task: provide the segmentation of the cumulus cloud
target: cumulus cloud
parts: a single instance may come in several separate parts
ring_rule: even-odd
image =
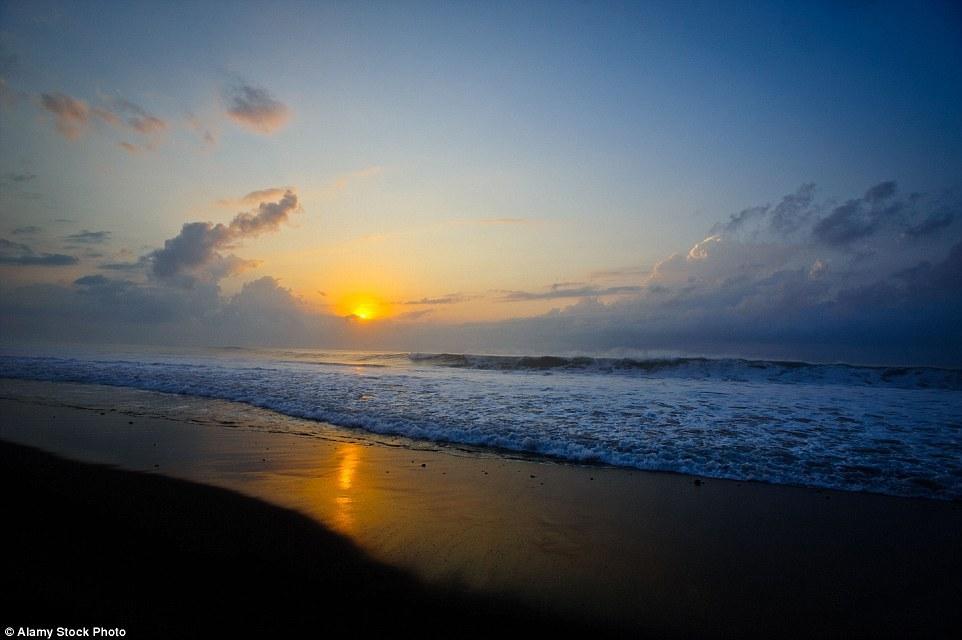
[[[185,223],[178,235],[165,241],[164,247],[149,254],[152,275],[162,278],[171,278],[185,274],[193,277],[202,276],[215,280],[255,266],[256,262],[242,259],[232,255],[224,256],[218,252],[231,247],[240,240],[276,230],[298,206],[298,199],[293,191],[289,190],[276,202],[262,202],[255,211],[238,213],[229,224],[202,222]]]
[[[201,282],[190,288],[171,286],[167,281],[118,278],[101,275],[84,275],[68,285],[58,284],[27,285],[5,290],[0,299],[0,333],[9,338],[25,336],[58,340],[69,338],[91,341],[153,342],[208,345],[312,345],[331,337],[342,337],[351,327],[342,319],[320,316],[310,312],[299,298],[273,278],[267,277],[246,283],[234,296],[223,296],[215,283]]]
[[[0,298],[0,318],[6,336],[46,334],[60,339],[67,331],[98,331],[110,339],[191,341],[202,344],[277,344],[427,350],[542,352],[669,353],[903,364],[959,365],[962,355],[962,229],[951,196],[901,196],[895,183],[883,182],[850,199],[818,202],[810,184],[766,205],[745,209],[759,212],[743,216],[738,213],[649,268],[633,266],[590,275],[604,281],[561,282],[536,290],[488,292],[490,300],[507,302],[559,300],[559,307],[540,316],[454,326],[430,322],[431,312],[466,297],[457,293],[398,302],[414,312],[364,326],[312,311],[299,297],[272,278],[255,279],[234,296],[222,296],[217,281],[225,273],[235,273],[251,263],[228,253],[242,239],[275,230],[298,205],[294,192],[281,194],[224,224],[189,223],[161,249],[133,262],[105,263],[102,275],[86,275],[70,285],[44,285],[5,291]],[[878,225],[852,239],[816,234],[815,228],[853,200],[857,223],[878,216]],[[8,247],[7,254],[26,255],[29,249]],[[828,226],[855,223],[836,217]],[[194,286],[180,286],[188,278]]]
[[[833,209],[830,214],[817,222],[813,229],[813,234],[816,239],[828,245],[842,246],[874,234],[884,224],[899,214],[904,209],[904,204],[893,199],[897,189],[895,181],[887,181],[871,187],[861,199],[852,199]]]
[[[715,225],[712,230],[713,233],[737,234],[750,227],[760,224],[763,229],[780,236],[792,234],[809,221],[816,212],[813,208],[815,192],[815,183],[805,183],[794,193],[785,196],[774,206],[767,204],[750,207],[729,216],[727,221]],[[755,235],[761,230],[755,227]]]
[[[237,124],[257,133],[264,134],[271,134],[283,127],[288,121],[290,117],[290,109],[284,104],[273,97],[266,89],[245,84],[240,84],[230,88],[226,93],[227,105],[227,115]]]
[[[0,265],[33,266],[70,266],[78,263],[78,258],[70,255],[51,253],[38,253],[27,245],[0,238]]]

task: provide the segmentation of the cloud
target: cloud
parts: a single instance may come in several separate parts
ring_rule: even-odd
[[[82,231],[72,234],[66,236],[65,239],[68,243],[93,244],[101,244],[110,240],[110,231],[94,231],[82,230]]]
[[[7,82],[5,78],[0,77],[0,107],[16,107],[22,98],[27,97],[23,93],[12,88]]]
[[[226,207],[249,205],[259,205],[264,202],[274,201],[283,198],[286,193],[295,189],[289,185],[282,187],[271,187],[259,190],[252,191],[239,198],[222,198],[215,203],[219,206]]]
[[[211,147],[216,146],[218,139],[218,135],[217,131],[192,113],[188,113],[186,117],[187,128],[196,134],[203,144],[207,147]]]
[[[35,266],[70,266],[78,263],[78,258],[69,255],[48,253],[38,253],[25,244],[16,243],[0,238],[0,265]]]
[[[393,321],[409,322],[419,320],[434,313],[434,309],[423,309],[402,313],[392,318]]]
[[[289,190],[276,202],[265,202],[260,204],[255,211],[238,213],[228,225],[203,222],[185,223],[178,235],[165,241],[164,247],[149,254],[152,275],[162,278],[172,278],[187,274],[192,279],[202,276],[208,279],[216,280],[255,266],[256,262],[241,259],[233,255],[223,256],[218,251],[231,247],[236,241],[276,230],[298,206],[298,199],[293,191]]]
[[[648,276],[651,272],[651,267],[635,265],[611,269],[599,270],[590,272],[589,279],[594,280],[604,280],[628,278],[643,276]]]
[[[443,305],[460,303],[470,299],[472,297],[457,293],[453,293],[437,297],[425,297],[420,299],[403,301],[396,304],[409,306],[426,305]]]
[[[11,233],[14,235],[35,235],[41,233],[43,230],[39,226],[29,226],[20,227],[13,229]]]
[[[924,220],[905,229],[904,234],[912,238],[921,238],[932,235],[945,229],[953,223],[955,218],[954,214],[943,212],[934,214]]]
[[[103,263],[98,265],[99,270],[100,269],[111,271],[137,271],[144,270],[148,265],[146,258],[141,258],[140,260],[132,262],[121,262]]]
[[[41,107],[55,116],[56,129],[69,140],[76,140],[87,131],[91,122],[96,119],[112,126],[145,137],[145,142],[133,143],[126,141],[117,142],[119,147],[133,154],[156,148],[158,142],[168,128],[168,122],[148,112],[141,106],[122,98],[111,98],[106,105],[90,107],[85,101],[58,92],[41,94],[40,101]]]
[[[882,183],[853,198],[817,203],[808,185],[766,205],[735,230],[719,226],[647,268],[629,267],[600,275],[625,279],[617,282],[566,281],[531,291],[495,291],[490,297],[504,301],[560,300],[565,306],[535,317],[454,325],[432,320],[431,311],[458,301],[462,293],[416,298],[397,303],[407,314],[364,325],[312,311],[298,296],[271,277],[252,281],[233,297],[221,294],[217,280],[252,263],[229,253],[242,239],[275,230],[296,207],[296,196],[285,194],[223,224],[189,223],[161,249],[138,261],[101,264],[102,274],[87,274],[72,284],[19,287],[0,283],[0,328],[5,336],[97,336],[106,340],[190,342],[196,344],[278,344],[353,348],[536,353],[589,352],[622,355],[663,354],[729,356],[874,363],[958,366],[962,352],[962,238],[955,196],[900,196],[894,184]],[[815,226],[853,199],[862,216],[880,215],[878,228],[856,240],[831,245],[815,234]],[[26,255],[29,249],[9,242],[4,255]],[[791,231],[783,232],[772,221],[780,210]]]
[[[148,137],[155,137],[167,131],[169,125],[166,121],[146,111],[143,107],[128,100],[119,97],[108,100],[109,107],[97,107],[91,109],[91,113],[110,125],[121,128],[125,128]]]
[[[114,341],[136,342],[151,341],[170,344],[287,346],[316,344],[326,338],[341,338],[350,327],[343,319],[311,313],[300,298],[272,277],[265,277],[244,284],[237,294],[224,297],[215,283],[199,282],[187,289],[159,280],[138,281],[95,274],[82,276],[69,285],[29,285],[6,289],[0,299],[0,333],[6,337],[33,337],[41,339],[63,340],[65,336],[82,341]]]
[[[227,114],[235,123],[257,133],[266,134],[274,133],[285,125],[290,117],[290,111],[288,107],[273,97],[266,89],[243,84],[228,89],[226,97],[228,101]]]
[[[61,93],[43,93],[40,97],[42,107],[55,116],[55,126],[62,135],[69,140],[75,140],[81,136],[88,126],[90,111],[88,105],[83,101]]]
[[[644,287],[631,285],[608,287],[599,287],[592,285],[588,285],[576,287],[564,286],[568,283],[561,283],[551,286],[545,291],[536,292],[518,291],[506,291],[497,299],[502,302],[511,302],[592,297],[597,297],[617,295],[636,294],[642,291]]]
[[[28,173],[8,173],[3,177],[7,180],[14,183],[25,183],[33,180],[37,177],[36,174]]]
[[[861,199],[852,199],[837,207],[827,216],[818,221],[813,228],[813,234],[816,239],[828,245],[843,246],[876,233],[881,226],[902,210],[904,204],[893,200],[896,190],[895,181],[887,181],[869,188]]]
[[[762,231],[779,236],[790,235],[806,224],[817,213],[814,207],[815,183],[802,184],[794,193],[784,196],[776,206],[768,204],[750,207],[731,215],[726,222],[716,224],[712,229],[713,234],[737,235],[751,228],[756,236]]]

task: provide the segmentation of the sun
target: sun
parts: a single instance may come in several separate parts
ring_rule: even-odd
[[[338,311],[343,315],[359,320],[365,321],[374,320],[385,316],[387,312],[386,307],[379,298],[369,294],[354,294],[343,298],[337,306]]]
[[[375,318],[377,314],[376,308],[371,304],[361,304],[354,307],[351,314],[362,320],[369,320]]]

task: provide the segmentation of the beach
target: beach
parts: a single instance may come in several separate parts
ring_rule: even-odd
[[[59,561],[42,563],[24,582],[50,611],[77,611],[80,602],[56,586],[99,561],[86,553],[66,554],[62,546],[76,530],[112,531],[116,522],[152,522],[132,533],[148,547],[196,545],[202,566],[222,548],[246,564],[247,551],[226,526],[212,538],[205,513],[224,513],[230,503],[266,513],[243,537],[257,540],[256,571],[277,569],[292,557],[322,566],[347,548],[373,575],[349,565],[340,575],[372,589],[383,572],[427,589],[422,614],[435,622],[473,610],[491,626],[469,625],[468,629],[504,631],[517,619],[536,625],[576,625],[605,632],[658,637],[829,636],[953,636],[962,626],[956,603],[962,588],[962,503],[714,479],[521,457],[500,452],[384,437],[335,427],[298,433],[297,419],[229,402],[102,386],[4,380],[0,385],[0,438],[87,464],[54,461],[31,450],[3,447],[7,492],[20,511],[21,552],[9,554],[14,565],[59,549]],[[349,626],[336,601],[320,596],[301,618],[274,622],[304,628],[325,624],[343,629]],[[186,594],[159,590],[137,610],[149,627]],[[268,610],[280,601],[267,582],[248,581],[245,597],[263,596]],[[319,538],[290,552],[289,531],[294,519]],[[157,483],[171,500],[133,499],[144,483]],[[120,568],[127,546],[104,546],[102,562]],[[174,518],[159,517],[177,496],[194,505]],[[196,605],[189,615],[210,626],[204,608]],[[333,588],[311,584],[301,576],[298,592]],[[112,587],[88,576],[85,585],[110,592]],[[140,570],[126,569],[127,579],[150,580]],[[385,606],[385,598],[373,598],[372,611]],[[101,602],[105,617],[111,613],[110,598]]]

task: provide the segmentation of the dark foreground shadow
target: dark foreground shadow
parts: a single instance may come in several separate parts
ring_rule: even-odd
[[[425,585],[405,572],[371,561],[346,539],[302,515],[233,492],[169,478],[67,461],[31,448],[0,442],[3,527],[3,626],[95,626],[127,628],[127,638],[178,638],[199,636],[282,637],[295,633],[313,637],[346,634],[353,636],[473,637],[560,634],[621,635],[617,630],[528,608],[508,599]]]

